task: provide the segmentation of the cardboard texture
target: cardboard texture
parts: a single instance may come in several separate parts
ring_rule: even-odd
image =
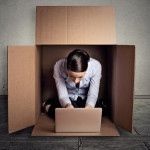
[[[52,6],[47,6],[41,7],[42,6],[36,8],[36,18],[36,43],[37,45],[50,44],[66,44],[67,42],[67,7],[63,6],[56,6],[58,7]]]
[[[97,6],[77,6],[79,7],[70,6],[69,8],[68,6],[67,13],[68,17],[67,18],[67,43],[70,44],[116,44],[115,27],[115,11],[114,7],[108,6],[103,7]]]
[[[32,134],[34,136],[119,136],[118,132],[115,127],[114,123],[119,126],[132,133],[133,106],[134,84],[135,46],[131,45],[112,45],[116,43],[115,36],[115,14],[114,7],[84,6],[40,6],[37,7],[36,30],[36,44],[40,46],[9,46],[8,49],[8,119],[9,133],[17,131],[30,126],[35,125]],[[45,101],[48,98],[58,98],[53,75],[53,66],[57,60],[67,57],[70,51],[77,48],[87,50],[90,56],[100,61],[102,68],[102,76],[99,93],[99,99],[103,99],[108,108],[108,116],[102,118],[101,133],[54,133],[54,128],[55,122],[47,116],[41,113],[41,101]]]
[[[132,128],[133,112],[133,108],[134,90],[134,79],[135,61],[135,46],[117,46],[116,55],[116,68],[115,66],[116,72],[116,77],[114,83],[115,81],[114,87],[115,85],[115,99],[114,103],[115,107],[114,116],[114,123],[127,130],[130,132],[132,132]]]
[[[35,122],[38,120],[39,116],[41,113],[41,48],[38,46],[36,46],[35,49]]]
[[[35,46],[12,46],[8,47],[8,121],[9,133],[12,132],[20,130],[29,126],[31,126],[35,124]]]
[[[108,46],[107,49],[107,80],[108,78],[107,87],[107,103],[109,107],[110,113],[110,115],[115,124],[120,126],[121,127],[130,132],[132,132],[133,111],[134,88],[134,81],[135,61],[135,46],[133,45],[117,45],[115,46]]]
[[[114,7],[110,6],[38,6],[36,10],[37,14],[36,19],[36,45],[61,44],[116,44],[115,25],[115,11]]]
[[[45,114],[41,114],[38,121],[35,126],[32,133],[32,136],[119,136],[119,134],[115,126],[107,117],[103,117],[102,120],[101,128],[101,132],[97,133],[55,133],[55,121],[51,118],[50,118]]]

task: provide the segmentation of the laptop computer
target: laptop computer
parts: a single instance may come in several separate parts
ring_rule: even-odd
[[[83,108],[75,108],[71,109],[67,108],[56,108],[55,111],[55,132],[100,132],[101,127],[102,109],[103,108],[89,108],[91,109]]]

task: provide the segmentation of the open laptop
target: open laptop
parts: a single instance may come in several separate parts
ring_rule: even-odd
[[[72,109],[66,108],[56,108],[55,111],[55,132],[100,132],[101,127],[102,109],[103,108],[89,108],[91,109],[85,108],[76,108]]]

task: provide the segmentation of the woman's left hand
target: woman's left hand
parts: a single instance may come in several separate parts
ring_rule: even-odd
[[[91,108],[93,107],[89,104],[84,107],[86,108]]]

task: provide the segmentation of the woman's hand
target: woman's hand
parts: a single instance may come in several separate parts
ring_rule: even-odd
[[[65,105],[65,108],[74,108],[72,104],[68,103]]]
[[[86,108],[91,108],[93,107],[89,104],[84,107]]]

